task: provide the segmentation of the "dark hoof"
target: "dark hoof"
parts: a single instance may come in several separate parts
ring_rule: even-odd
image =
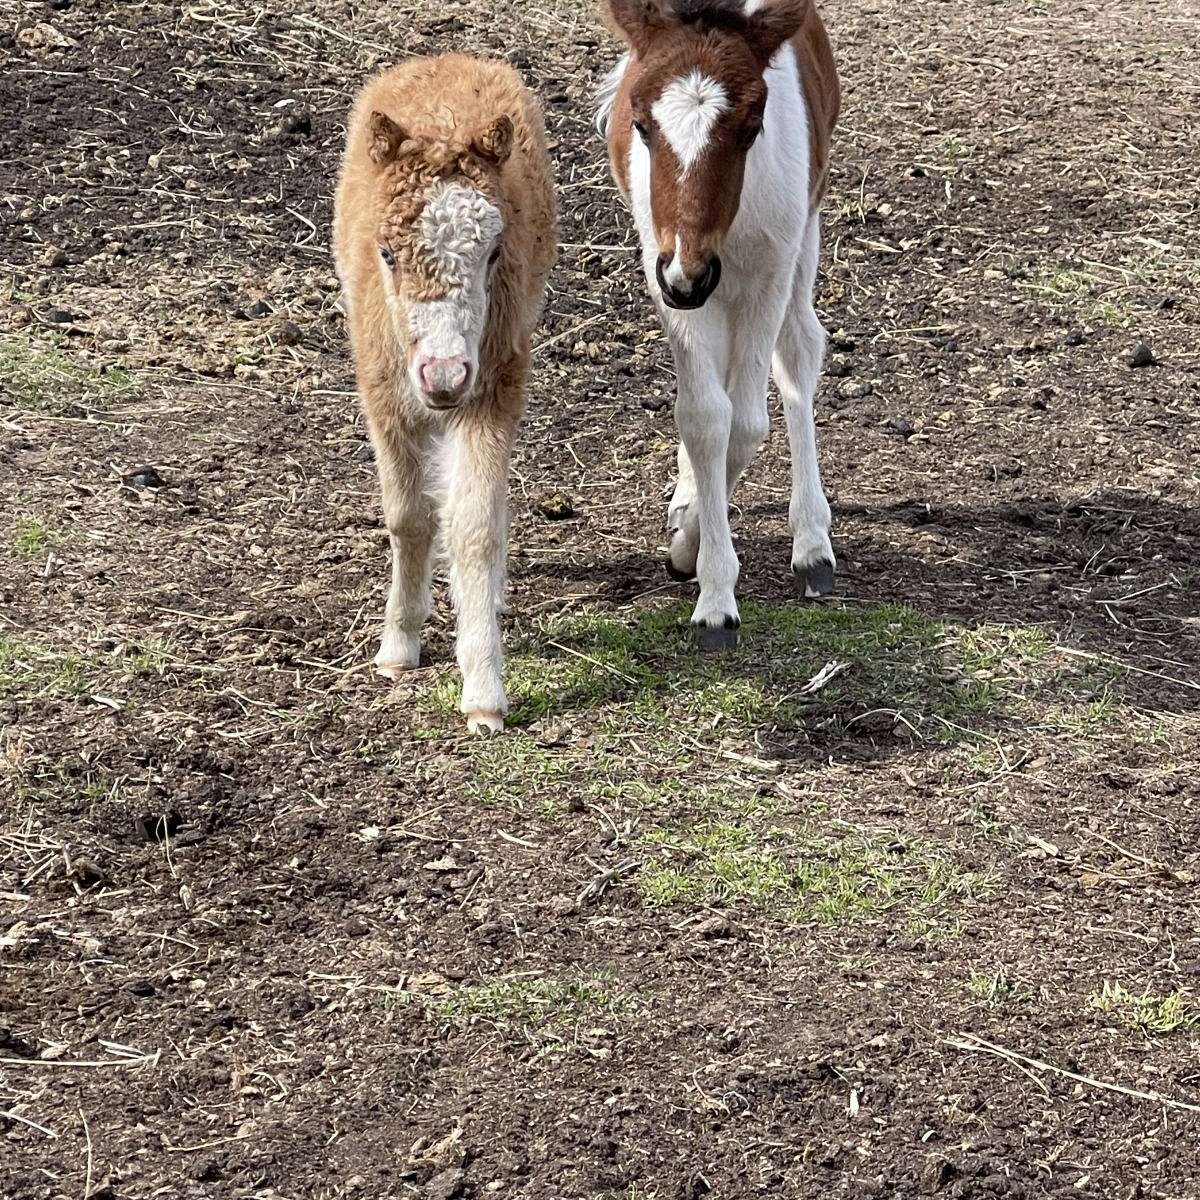
[[[734,649],[738,646],[740,620],[736,617],[726,615],[724,627],[710,627],[702,624],[694,626],[697,647],[702,654],[717,653]]]
[[[822,598],[832,594],[834,586],[834,565],[826,559],[799,569],[793,567],[793,572],[798,582],[803,588],[805,596],[809,598]]]
[[[690,571],[684,571],[677,568],[669,555],[665,559],[665,564],[668,575],[675,581],[681,583],[693,582],[696,578],[696,574],[694,566]]]

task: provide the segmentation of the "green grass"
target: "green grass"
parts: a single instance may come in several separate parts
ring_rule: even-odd
[[[638,884],[649,905],[737,905],[776,910],[795,919],[814,917],[827,923],[877,914],[898,907],[917,914],[986,895],[991,889],[991,880],[962,870],[945,849],[888,833],[867,834],[855,832],[834,838],[809,828],[799,830],[726,823],[704,823],[685,830],[664,829],[652,830],[646,839],[671,852],[646,864],[638,876]]]
[[[0,337],[0,394],[19,409],[40,414],[60,416],[73,412],[104,409],[124,398],[137,386],[135,377],[123,369],[93,365],[82,358],[34,342],[26,337]]]
[[[13,552],[21,557],[34,558],[40,557],[52,547],[61,543],[63,535],[35,518],[25,518],[15,524],[10,544]]]
[[[445,1027],[459,1029],[481,1023],[507,1028],[542,1029],[548,1026],[563,1026],[585,1017],[593,1019],[625,1007],[623,1001],[614,995],[608,982],[594,978],[560,980],[541,978],[503,978],[494,981],[465,985],[445,996],[415,996],[433,1021]]]
[[[1119,983],[1105,981],[1100,990],[1089,997],[1089,1006],[1121,1026],[1137,1031],[1147,1036],[1163,1036],[1200,1026],[1200,1010],[1178,990],[1163,996],[1150,993],[1135,994]]]
[[[0,634],[0,696],[12,695],[24,698],[31,698],[48,694],[77,695],[87,690],[88,685],[85,675],[85,660],[77,655],[43,647],[5,635]]]
[[[508,660],[506,681],[512,705],[509,723],[519,727],[544,718],[598,710],[619,713],[644,729],[649,723],[668,730],[722,725],[744,728],[764,722],[824,727],[828,733],[854,732],[853,725],[867,714],[891,714],[898,726],[935,741],[953,741],[963,736],[962,724],[974,724],[1003,708],[1006,681],[1020,682],[1024,671],[1053,650],[1046,636],[1036,628],[987,626],[971,629],[929,618],[903,605],[845,607],[747,602],[743,608],[741,646],[724,656],[698,656],[687,622],[689,607],[683,604],[638,612],[631,621],[599,614],[550,621],[515,647]],[[449,715],[457,706],[458,682],[449,672],[428,697],[436,709]],[[845,669],[822,690],[806,690],[811,679],[829,662],[845,663]]]

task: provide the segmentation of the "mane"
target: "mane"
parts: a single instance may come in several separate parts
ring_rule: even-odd
[[[621,82],[631,58],[631,52],[626,52],[611,70],[605,74],[596,89],[594,96],[595,111],[594,124],[601,136],[607,136],[612,113]]]
[[[658,0],[658,5],[664,16],[673,17],[684,25],[698,25],[704,30],[716,29],[740,31],[746,28],[746,16],[753,13],[762,7],[763,0]]]

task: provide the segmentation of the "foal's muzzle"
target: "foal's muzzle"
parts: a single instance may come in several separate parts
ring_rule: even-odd
[[[697,276],[688,278],[676,284],[669,283],[664,270],[671,261],[670,256],[660,256],[656,265],[656,275],[665,303],[673,309],[687,310],[701,307],[713,293],[720,282],[722,266],[720,258],[714,254],[706,263],[701,273]]]

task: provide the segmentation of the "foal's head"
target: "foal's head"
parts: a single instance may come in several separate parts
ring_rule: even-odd
[[[703,306],[721,279],[720,248],[739,208],[748,153],[761,132],[767,95],[763,74],[780,45],[799,30],[810,8],[810,0],[608,0],[612,17],[633,51],[630,99],[634,129],[649,150],[652,212],[659,249],[657,276],[666,304],[678,309]]]
[[[501,208],[499,174],[511,151],[514,126],[506,115],[473,136],[439,140],[412,137],[385,113],[373,112],[369,120],[370,156],[379,169],[381,216],[376,239],[382,281],[398,331],[407,340],[409,377],[414,390],[432,409],[452,409],[471,395],[478,380],[480,351],[487,316],[490,286],[502,251],[503,217]]]

